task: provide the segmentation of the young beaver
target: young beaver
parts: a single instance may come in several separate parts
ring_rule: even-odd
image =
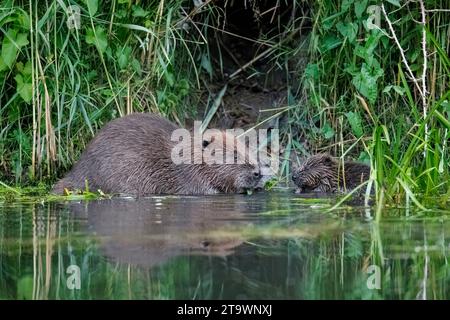
[[[370,166],[361,163],[348,161],[344,163],[344,167],[336,160],[327,154],[317,154],[308,158],[302,163],[300,167],[294,170],[292,178],[297,187],[296,193],[319,192],[325,193],[334,192],[341,190],[350,190],[355,188],[369,178],[370,172]]]
[[[106,193],[116,193],[143,196],[154,194],[182,194],[187,195],[225,193],[240,193],[255,187],[259,181],[260,175],[259,167],[256,162],[247,161],[237,164],[212,164],[204,161],[209,158],[206,152],[202,152],[214,139],[200,141],[200,148],[192,148],[190,141],[187,150],[191,150],[193,162],[177,164],[172,161],[172,152],[175,145],[180,145],[178,141],[171,141],[173,131],[180,128],[171,122],[159,116],[151,114],[132,114],[112,121],[99,131],[82,154],[79,160],[68,174],[55,185],[52,193],[63,194],[65,189],[74,190],[84,190],[87,182],[90,190],[100,190]],[[246,153],[241,144],[234,144],[234,153],[240,155]],[[236,139],[233,135],[222,133],[222,139]]]

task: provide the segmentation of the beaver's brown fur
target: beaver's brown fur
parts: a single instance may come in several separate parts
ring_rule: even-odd
[[[344,162],[344,166],[338,161],[334,159],[328,154],[317,154],[308,158],[302,163],[300,167],[294,170],[292,178],[297,187],[296,193],[319,192],[327,193],[331,192],[335,192],[339,190],[350,190],[355,188],[368,179],[370,175],[370,166],[361,163],[349,161]]]
[[[87,182],[89,189],[95,191],[100,190],[106,193],[116,193],[142,196],[154,194],[191,194],[238,193],[256,186],[260,178],[259,166],[247,160],[244,164],[206,164],[200,160],[200,164],[175,164],[171,158],[172,148],[177,144],[171,140],[172,132],[180,127],[159,116],[151,114],[133,114],[112,121],[100,130],[84,151],[72,170],[54,186],[53,192],[57,194],[64,194],[64,189],[75,190],[84,190]],[[192,148],[193,159],[201,159],[202,154]],[[242,153],[246,150],[240,150],[238,145],[233,152]]]

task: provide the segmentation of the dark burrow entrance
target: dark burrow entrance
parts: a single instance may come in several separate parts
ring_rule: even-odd
[[[198,113],[204,116],[213,109],[217,108],[209,126],[219,128],[249,128],[259,124],[259,127],[283,127],[283,113],[278,114],[292,102],[289,97],[299,96],[301,75],[307,62],[307,47],[306,40],[311,28],[308,3],[303,1],[232,0],[214,1],[215,12],[209,17],[207,30],[208,52],[202,59],[202,65],[210,75],[203,80],[206,89],[199,104],[207,107]]]

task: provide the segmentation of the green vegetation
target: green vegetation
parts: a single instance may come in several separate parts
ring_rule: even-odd
[[[351,154],[359,155],[360,160],[369,160],[373,169],[372,181],[380,208],[386,203],[419,203],[418,196],[424,201],[424,196],[448,193],[450,189],[449,176],[450,155],[448,150],[450,109],[449,101],[450,95],[448,84],[450,74],[448,33],[450,29],[449,12],[426,12],[426,24],[424,28],[416,21],[421,21],[420,1],[401,7],[398,1],[385,2],[387,19],[382,8],[373,10],[375,18],[378,12],[381,17],[381,29],[370,29],[367,8],[371,4],[381,4],[373,1],[319,1],[315,9],[315,21],[311,41],[312,62],[305,69],[306,89],[309,94],[308,114],[299,108],[294,109],[293,123],[303,118],[309,120],[307,128],[315,129],[315,139],[325,139],[324,145],[331,145],[336,154],[344,155]],[[425,1],[425,7],[429,9],[446,8],[443,1]],[[426,54],[424,59],[421,43],[424,35],[426,40]],[[320,126],[314,127],[315,117],[320,119]],[[401,56],[401,49],[405,52],[405,62]],[[425,92],[423,101],[419,90]],[[422,73],[425,64],[427,73]],[[412,73],[412,78],[408,72],[408,68]]]
[[[0,0],[0,182],[12,186],[49,185],[75,161],[95,132],[111,119],[133,112],[158,112],[181,124],[187,119],[210,118],[217,110],[217,91],[210,89],[209,82],[226,82],[223,46],[214,46],[218,35],[224,29],[232,41],[240,38],[239,27],[229,28],[222,18],[228,8],[219,2],[170,0],[156,1],[123,0],[33,1]],[[372,163],[373,175],[368,185],[374,188],[379,211],[387,204],[412,204],[426,207],[438,197],[443,207],[448,206],[450,195],[450,155],[448,149],[450,134],[450,62],[449,53],[450,13],[438,9],[450,9],[446,0],[432,0],[403,2],[395,0],[385,1],[383,11],[380,1],[366,0],[317,1],[309,3],[281,0],[279,8],[267,12],[267,3],[255,0],[248,8],[256,19],[273,15],[282,28],[267,31],[261,26],[253,41],[263,48],[260,60],[282,70],[287,76],[286,102],[280,110],[287,121],[280,121],[284,148],[281,181],[289,176],[288,160],[293,152],[303,155],[326,150],[344,158],[355,158]],[[69,5],[78,5],[81,14],[79,28],[73,28],[73,13]],[[211,112],[204,117],[199,111],[204,106],[201,97],[207,93]],[[242,73],[249,79],[260,71],[251,63]],[[300,63],[298,55],[307,46],[308,63]],[[381,29],[375,27],[379,15]]]

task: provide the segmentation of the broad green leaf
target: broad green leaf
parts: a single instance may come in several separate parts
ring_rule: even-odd
[[[18,48],[15,43],[16,37],[16,31],[12,29],[8,31],[6,35],[4,36],[2,44],[1,56],[5,65],[11,68],[16,59]]]
[[[141,75],[142,73],[141,65],[139,61],[137,59],[133,59],[133,60],[131,64],[132,68],[135,72],[137,72],[138,75]]]
[[[121,69],[126,69],[126,66],[127,68],[129,62],[130,56],[132,50],[130,46],[129,48],[127,45],[127,47],[119,49],[116,51],[116,55],[118,60],[118,64]]]
[[[0,72],[4,70],[7,70],[8,68],[8,67],[3,60],[3,59],[0,55]]]
[[[357,18],[361,18],[362,15],[365,11],[367,7],[368,1],[369,0],[362,0],[358,1],[355,1],[355,14]]]
[[[123,70],[124,69],[125,69],[128,63],[128,59],[126,55],[122,54],[120,54],[118,58],[118,62],[119,68]]]
[[[95,15],[98,9],[98,0],[86,0],[87,7],[88,7],[89,14],[92,18]]]
[[[319,68],[317,64],[309,63],[308,64],[305,69],[305,75],[307,79],[312,80],[318,80],[320,75]]]
[[[343,0],[341,6],[341,12],[345,12],[348,11],[348,10],[352,4],[353,4],[354,0]]]
[[[377,48],[379,41],[382,35],[381,33],[375,34],[372,33],[366,40],[364,46],[358,45],[356,45],[354,52],[356,55],[366,60],[366,62],[370,65],[371,65],[370,61],[368,61],[374,58],[374,56],[373,51]]]
[[[91,28],[90,27],[87,31],[86,37],[86,41],[88,44],[92,44],[96,46],[101,53],[104,53],[108,45],[107,38],[105,30],[101,27],[97,26],[95,29],[95,31]]]
[[[322,20],[322,29],[326,31],[327,31],[332,28],[337,18],[345,14],[345,12],[338,12],[334,14],[323,19]]]
[[[132,16],[135,17],[146,17],[149,13],[149,12],[145,10],[141,7],[137,5],[133,5],[132,8]]]
[[[328,122],[322,127],[321,131],[325,138],[326,139],[328,140],[334,137],[335,133],[334,129],[332,128]]]
[[[370,164],[370,158],[369,154],[365,151],[361,151],[359,157],[358,156],[358,161],[363,162],[367,164]]]
[[[378,78],[382,76],[384,72],[381,68],[373,68],[369,67],[366,63],[363,63],[360,73],[354,76],[352,80],[352,83],[360,93],[364,96],[369,99],[372,104],[376,101],[378,93],[378,89],[377,82]]]
[[[352,131],[355,136],[359,138],[360,137],[363,135],[363,131],[361,118],[359,114],[360,113],[350,112],[346,112],[345,115],[350,124]]]
[[[167,70],[166,71],[165,73],[164,71],[164,76],[166,80],[170,87],[173,87],[175,82],[175,78],[173,74],[174,73],[172,73]]]
[[[31,75],[32,73],[32,65],[30,60],[28,60],[25,64],[25,65],[22,71],[20,72],[24,75]]]
[[[339,22],[336,26],[337,30],[345,37],[349,39],[347,40],[351,43],[353,43],[356,38],[358,31],[358,25],[355,23],[345,23]]]
[[[27,13],[23,12],[22,12],[18,14],[17,20],[18,24],[22,29],[26,30],[30,30],[31,25],[29,16]]]
[[[19,49],[29,44],[29,40],[28,42],[27,37],[28,35],[25,33],[20,33],[17,35],[16,42],[16,43],[19,48]]]
[[[393,90],[397,93],[402,96],[404,95],[406,90],[403,87],[395,85],[388,85],[383,89],[383,93],[388,93],[392,90]]]
[[[32,83],[30,82],[24,82],[24,80],[21,74],[16,74],[15,78],[17,85],[17,92],[22,98],[25,102],[30,103],[32,98]]]

